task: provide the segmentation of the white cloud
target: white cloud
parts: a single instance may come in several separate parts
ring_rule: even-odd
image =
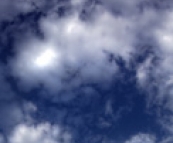
[[[147,58],[144,62],[145,63],[140,64],[137,70],[137,75],[136,76],[139,83],[141,87],[146,87],[146,83],[148,82],[148,77],[151,71],[151,67],[153,66],[152,63],[152,57]]]
[[[173,20],[173,15],[172,17],[173,12],[172,11],[168,11],[165,13],[165,17],[164,19],[161,23],[159,27],[154,31],[154,35],[156,39],[159,44],[159,46],[155,51],[156,54],[160,59],[158,66],[155,69],[154,74],[155,74],[158,81],[158,86],[161,87],[162,87],[160,91],[160,96],[157,97],[162,98],[158,100],[162,100],[166,98],[168,98],[169,99],[167,104],[169,104],[166,106],[172,110],[173,110],[172,102],[173,100],[172,88],[171,87],[173,83],[172,81],[173,73],[173,69],[171,65],[172,65],[173,61],[173,41],[173,26],[172,28]]]
[[[164,17],[160,23],[160,24],[155,27],[157,28],[152,29],[153,35],[158,44],[154,49],[155,55],[156,55],[158,59],[157,63],[152,65],[150,61],[143,64],[142,63],[142,68],[139,68],[137,77],[144,85],[143,87],[148,89],[148,85],[150,86],[154,85],[154,88],[157,87],[158,91],[157,95],[151,93],[152,98],[152,102],[150,102],[160,106],[162,110],[158,113],[159,118],[158,119],[162,126],[166,129],[172,133],[173,133],[172,129],[173,125],[172,115],[165,113],[167,112],[161,113],[164,109],[168,110],[173,111],[173,105],[172,107],[173,99],[173,87],[172,89],[173,81],[173,70],[172,66],[173,60],[173,25],[172,27],[173,21],[173,11],[169,10],[164,13]],[[150,72],[152,75],[154,79],[154,81],[147,81],[146,79],[148,78],[149,74],[146,73]],[[152,68],[151,72],[147,69]],[[165,119],[166,116],[166,121]]]
[[[9,138],[9,142],[12,143],[63,143],[70,143],[71,137],[71,136],[67,131],[63,131],[59,126],[55,125],[51,125],[48,123],[44,123],[36,125],[31,125],[21,124],[17,126],[16,127],[12,133]]]
[[[110,63],[106,54],[105,55],[105,51],[109,52],[121,57],[128,62],[130,58],[130,53],[133,52],[134,33],[133,31],[134,29],[133,22],[129,19],[121,17],[116,17],[107,11],[103,8],[99,8],[97,12],[94,13],[94,19],[86,21],[82,21],[79,17],[77,13],[67,16],[63,18],[59,18],[54,15],[51,15],[45,18],[40,21],[40,26],[45,36],[45,40],[40,40],[36,38],[31,37],[31,40],[24,39],[22,44],[17,45],[18,48],[16,57],[13,61],[13,67],[14,75],[18,77],[25,83],[31,86],[33,85],[37,85],[42,82],[48,88],[59,90],[64,86],[63,79],[68,78],[70,72],[75,72],[80,69],[78,77],[78,83],[85,82],[91,82],[110,81],[112,76],[116,73],[118,68],[115,63]],[[43,71],[38,65],[34,65],[32,61],[42,53],[46,49],[53,49],[55,54],[59,58],[55,58],[51,67],[47,68],[43,68]]]
[[[149,134],[144,134],[140,133],[140,134],[135,135],[131,137],[132,138],[124,143],[155,143],[155,139],[156,141],[155,137]]]
[[[173,40],[173,26],[172,28],[173,20],[172,11],[170,11],[165,14],[166,15],[165,18],[161,24],[155,32],[155,36],[157,40],[160,45],[158,46],[160,46],[158,50],[156,52],[161,59],[162,60],[161,64],[161,68],[164,69],[160,72],[164,72],[168,74],[169,77],[173,72],[173,67],[172,69],[171,64],[173,60],[172,56],[173,52],[173,43],[172,38]]]

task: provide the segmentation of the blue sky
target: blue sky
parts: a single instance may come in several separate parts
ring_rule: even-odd
[[[48,0],[6,0],[0,2],[0,94],[0,143],[173,143],[173,136],[173,70],[172,66],[173,60],[173,4],[171,0],[133,0],[129,1],[123,0]]]

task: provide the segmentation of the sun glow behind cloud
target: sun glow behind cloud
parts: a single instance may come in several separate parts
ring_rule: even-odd
[[[20,81],[27,83],[32,86],[33,85],[41,83],[46,83],[46,82],[50,83],[51,79],[52,81],[51,74],[56,75],[56,77],[56,78],[60,76],[59,74],[61,73],[60,70],[62,53],[59,51],[58,46],[53,43],[49,41],[43,42],[45,41],[35,40],[31,39],[31,44],[27,44],[24,42],[19,49],[19,50],[15,51],[17,52],[16,58],[12,60],[13,69],[12,70],[17,78],[22,78],[22,80]]]
[[[23,41],[21,45],[16,45],[18,48],[15,60],[13,60],[12,69],[13,75],[20,79],[23,85],[28,84],[32,86],[39,85],[39,83],[42,83],[52,90],[57,90],[57,84],[61,89],[60,85],[65,84],[65,79],[70,78],[71,74],[80,68],[76,85],[78,85],[84,82],[88,82],[92,81],[98,83],[107,81],[108,82],[112,80],[112,77],[118,70],[116,63],[109,61],[106,54],[102,51],[108,51],[117,55],[121,56],[124,60],[129,61],[130,57],[130,53],[132,53],[134,49],[132,46],[134,35],[130,32],[134,30],[132,23],[133,23],[130,19],[118,18],[114,17],[111,12],[107,12],[104,8],[100,8],[94,15],[96,18],[93,20],[85,22],[80,18],[78,14],[73,14],[60,19],[54,19],[54,17],[49,16],[40,20],[40,29],[44,35],[44,39],[40,39],[34,36],[28,39]],[[130,27],[127,30],[126,27]],[[112,25],[114,28],[112,29]],[[71,70],[69,73],[69,69]]]
[[[57,57],[56,51],[55,51],[51,49],[48,49],[44,50],[40,55],[39,53],[38,57],[36,57],[35,61],[34,59],[34,64],[40,68],[45,68],[51,66],[55,61]]]

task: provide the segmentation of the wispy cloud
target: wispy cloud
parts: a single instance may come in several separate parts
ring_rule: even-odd
[[[155,143],[155,139],[156,141],[155,137],[149,134],[145,134],[139,133],[139,134],[132,136],[130,140],[129,140],[124,143]]]
[[[44,143],[70,143],[71,139],[71,135],[67,132],[69,131],[63,131],[59,126],[55,125],[51,125],[48,123],[41,123],[43,124],[33,125],[21,124],[17,126],[11,134],[9,138],[9,143]]]

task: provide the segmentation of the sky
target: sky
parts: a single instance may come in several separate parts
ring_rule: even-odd
[[[172,65],[173,61],[173,0],[106,0],[7,0],[1,0],[0,3],[0,143],[173,143],[173,69]]]

